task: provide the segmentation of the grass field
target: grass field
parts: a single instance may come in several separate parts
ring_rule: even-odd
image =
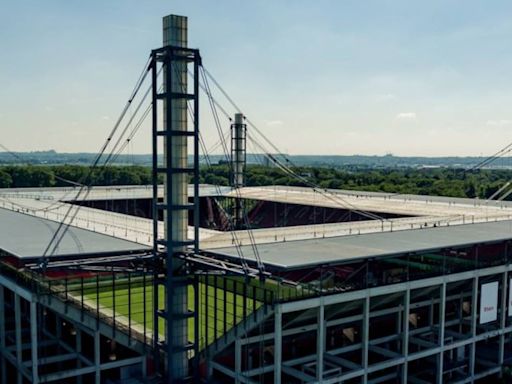
[[[153,284],[146,284],[146,290],[141,283],[132,284],[129,291],[126,280],[116,280],[114,291],[111,284],[102,284],[99,293],[99,300],[100,308],[114,311],[114,302],[116,316],[118,321],[125,321],[128,325],[128,318],[130,318],[131,325],[142,332],[145,323],[147,330],[150,334],[153,327]],[[204,347],[206,331],[205,326],[208,325],[208,345],[243,319],[243,295],[226,290],[225,297],[223,289],[200,283],[199,288],[200,298],[199,302],[200,338],[200,348]],[[85,291],[84,298],[95,307],[98,297],[96,289],[89,287]],[[261,301],[249,299],[246,304],[246,314],[248,315],[254,310],[261,306]],[[190,310],[194,310],[194,287],[188,286],[188,301]],[[164,289],[160,287],[158,308],[164,309]],[[194,332],[193,319],[189,319],[189,339],[194,342]],[[159,327],[159,333],[163,335],[165,322],[160,318]],[[217,331],[215,336],[215,320],[217,324]],[[218,305],[215,312],[215,301]],[[209,302],[206,307],[206,297]],[[226,316],[226,322],[223,321]]]

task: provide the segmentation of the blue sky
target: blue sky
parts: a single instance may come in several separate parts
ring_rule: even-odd
[[[196,1],[21,0],[2,3],[0,10],[0,142],[14,150],[97,151],[119,114],[150,51],[161,44],[161,16],[172,13],[187,15],[189,19],[189,45],[201,49],[205,66],[224,86],[246,113],[282,150],[292,154],[317,154],[474,155],[487,155],[512,140],[512,3],[508,1],[372,1],[312,0]],[[214,126],[203,101],[202,130],[209,144],[216,142]],[[149,129],[141,132],[128,151],[140,153],[149,151]]]

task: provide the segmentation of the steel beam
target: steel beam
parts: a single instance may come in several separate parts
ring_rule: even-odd
[[[21,315],[20,300],[20,296],[15,291],[14,296],[15,331],[15,335],[16,354],[15,352],[16,360],[16,366],[18,369],[17,376],[17,380],[18,384],[22,384],[22,377],[21,370],[23,361],[22,360],[22,334]]]
[[[281,305],[276,305],[274,312],[274,331],[275,335],[274,354],[274,384],[281,384],[282,358],[282,309]]]
[[[440,288],[440,295],[441,301],[439,305],[439,343],[441,350],[438,356],[437,373],[437,384],[442,384],[443,380],[444,366],[444,356],[445,334],[445,324],[446,302],[446,282],[443,282]]]
[[[471,321],[471,334],[472,340],[470,348],[470,361],[469,372],[470,376],[474,376],[475,372],[476,352],[476,344],[474,340],[476,336],[478,311],[477,310],[478,303],[479,285],[479,277],[475,276],[473,279],[473,283],[472,292],[473,292],[472,299],[472,303],[471,312],[472,316]]]
[[[325,330],[324,311],[325,307],[322,303],[318,308],[317,317],[317,349],[316,370],[316,374],[317,380],[322,381],[323,377],[324,367],[325,338]]]
[[[1,382],[5,384],[7,380],[6,377],[6,363],[4,355],[4,352],[6,348],[6,344],[5,339],[6,335],[5,324],[5,289],[3,285],[0,285],[0,350],[1,368],[0,366],[1,374]]]
[[[368,367],[369,359],[368,361],[369,345],[369,325],[370,315],[369,317],[370,309],[370,296],[366,296],[363,306],[363,313],[362,336],[362,356],[361,360],[362,362],[362,366],[364,370],[364,379],[365,383],[367,381]]]
[[[97,331],[95,332],[94,333],[94,364],[93,368],[95,369],[91,372],[95,372],[95,384],[100,384],[101,382],[101,367],[100,369],[101,361],[101,337],[100,333]]]
[[[464,280],[470,280],[477,276],[482,277],[501,273],[512,270],[512,264],[510,264],[458,273],[417,280],[401,283],[377,287],[342,293],[334,294],[297,301],[282,303],[282,309],[284,313],[314,308],[320,305],[321,299],[327,305],[337,304],[350,301],[361,300],[368,296],[372,297],[401,292],[404,292],[407,288],[416,289]]]
[[[37,302],[30,302],[30,330],[31,348],[32,370],[32,384],[39,384],[39,379],[38,348],[38,323]]]
[[[235,354],[235,371],[234,369],[235,375],[235,384],[240,384],[240,378],[242,370],[242,346],[240,342],[240,339],[236,339],[234,344]]]
[[[130,358],[112,362],[104,363],[98,367],[94,366],[79,368],[71,369],[63,371],[47,374],[41,377],[41,381],[47,383],[45,382],[61,381],[66,378],[77,377],[93,373],[99,370],[99,371],[128,366],[138,364],[142,364],[142,360],[146,357],[133,357],[135,358]]]
[[[508,290],[508,273],[504,272],[502,275],[501,288],[501,300],[500,307],[501,307],[499,320],[500,328],[502,329],[506,327],[506,317],[508,309],[507,304]],[[504,362],[505,334],[501,334],[499,341],[499,358],[498,362],[501,367]],[[512,297],[508,299],[512,301]]]
[[[32,301],[32,299],[34,295],[33,294],[30,290],[26,289],[21,286],[17,284],[12,280],[0,274],[0,285],[1,285],[7,288],[16,294],[28,301]]]
[[[346,317],[329,320],[326,321],[326,328],[342,325],[363,320],[363,314],[358,315],[354,315]],[[285,329],[282,332],[282,336],[285,337],[310,331],[317,330],[317,325],[315,324],[305,325],[293,328],[288,328],[288,324],[284,324]],[[402,314],[400,315],[405,317],[403,305],[391,308],[387,308],[380,310],[370,312],[370,320],[374,317],[396,313]],[[241,339],[242,345],[245,345],[274,339],[275,334],[272,332],[261,335],[253,336]],[[410,309],[417,309],[432,304],[440,303],[440,299],[431,299],[429,300],[424,300],[420,302],[410,303]],[[451,300],[462,296],[460,294],[448,296],[446,300]],[[470,296],[472,295],[463,293],[462,297]],[[456,324],[453,320],[449,324]],[[414,332],[418,332],[419,330],[415,328]]]
[[[408,370],[408,362],[407,362],[409,346],[410,337],[409,330],[409,322],[410,300],[410,289],[406,289],[404,296],[404,310],[402,316],[402,323],[403,327],[402,334],[402,353],[406,360],[402,368],[401,377],[401,384],[407,384]]]
[[[70,353],[55,355],[43,358],[39,358],[37,362],[38,365],[40,366],[48,364],[52,364],[58,362],[62,362],[75,359],[79,359],[79,354],[76,352],[70,352]],[[32,360],[30,361],[24,362],[24,366],[30,367],[33,364]]]

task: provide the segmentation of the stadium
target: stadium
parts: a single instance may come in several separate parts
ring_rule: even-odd
[[[190,382],[235,383],[468,383],[496,380],[512,362],[511,335],[511,277],[512,203],[501,201],[409,195],[288,186],[246,187],[244,181],[247,131],[251,129],[241,113],[235,114],[231,128],[231,187],[199,184],[199,135],[198,94],[200,87],[201,62],[200,51],[187,48],[187,18],[172,15],[164,18],[164,46],[153,51],[146,72],[152,79],[153,155],[153,185],[143,186],[40,188],[4,189],[0,191],[0,337],[1,383],[181,383]],[[270,156],[275,165],[293,173],[287,165]],[[159,71],[165,72],[162,88],[158,80]]]

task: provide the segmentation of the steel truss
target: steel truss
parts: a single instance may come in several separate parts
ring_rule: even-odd
[[[156,368],[165,375],[167,382],[178,382],[183,380],[184,374],[171,369],[176,362],[188,359],[191,355],[198,356],[198,320],[197,310],[182,309],[186,304],[187,287],[193,283],[195,287],[195,301],[197,302],[197,284],[188,272],[188,266],[179,255],[191,250],[198,251],[199,228],[199,69],[201,58],[198,50],[169,45],[152,51],[152,60],[150,66],[152,78],[152,143],[153,149],[152,166],[153,191],[154,279],[153,299],[154,303],[153,341]],[[172,182],[177,175],[192,175],[194,182],[194,192],[193,203],[177,204],[173,203],[171,196],[181,192],[173,190],[176,186]],[[192,240],[176,240],[173,234],[172,218],[176,216],[187,216],[192,213],[194,225],[194,236]],[[176,147],[193,138],[193,160],[192,165],[176,167],[174,158]],[[193,116],[193,129],[176,129],[175,121],[184,118],[180,116],[173,116],[175,105],[187,106],[188,102],[192,104]],[[177,90],[175,84],[184,80],[179,77],[187,74],[189,65],[193,66],[192,73],[193,80],[192,93],[188,92],[185,80],[183,89]],[[194,317],[194,341],[183,342],[186,337],[187,321],[189,317]],[[158,202],[158,180],[163,174],[167,199],[163,202]],[[161,65],[164,72],[165,89],[160,93],[158,82],[158,67]],[[163,100],[165,121],[160,129],[158,101]],[[165,226],[163,239],[159,234],[158,220],[160,216],[164,218]],[[164,309],[159,307],[159,297],[163,292],[165,303]],[[159,320],[163,320],[165,325],[163,334],[159,330]],[[159,138],[163,139],[163,153],[160,155]],[[188,376],[193,371],[189,363]],[[158,364],[163,359],[164,365]],[[162,154],[163,162],[159,163]],[[177,68],[181,70],[179,74]]]

